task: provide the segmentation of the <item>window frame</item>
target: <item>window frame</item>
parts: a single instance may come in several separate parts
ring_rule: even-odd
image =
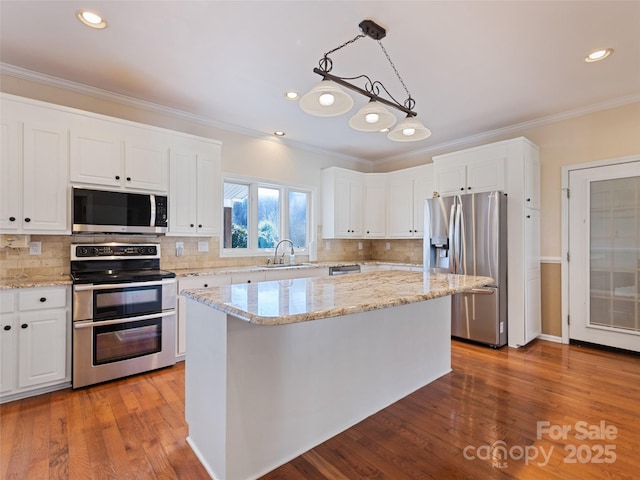
[[[280,191],[279,210],[280,229],[279,234],[281,239],[289,237],[289,192],[298,192],[307,194],[307,223],[306,230],[307,244],[303,247],[294,247],[297,254],[308,254],[310,243],[315,241],[317,229],[315,218],[315,211],[316,187],[305,185],[288,183],[243,176],[225,175],[222,179],[222,203],[221,207],[224,211],[224,184],[231,183],[246,185],[249,189],[249,195],[247,211],[247,229],[248,233],[247,248],[224,248],[224,215],[221,215],[221,234],[219,244],[219,254],[221,258],[246,257],[269,257],[274,255],[274,248],[258,248],[257,244],[258,212],[258,188],[264,188],[276,189]]]

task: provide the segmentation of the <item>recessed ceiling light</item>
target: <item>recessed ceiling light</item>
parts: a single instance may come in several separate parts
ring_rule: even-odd
[[[274,135],[282,137],[286,135],[286,133],[282,131],[276,131],[275,130]]]
[[[297,100],[299,97],[299,93],[295,91],[291,90],[286,92],[285,93],[285,98],[292,101]]]
[[[77,18],[85,25],[97,29],[103,29],[107,27],[107,22],[98,14],[94,12],[87,10],[78,10],[76,13]]]
[[[609,56],[613,53],[613,48],[606,48],[604,49],[600,49],[590,52],[585,58],[585,62],[590,63],[599,61]]]

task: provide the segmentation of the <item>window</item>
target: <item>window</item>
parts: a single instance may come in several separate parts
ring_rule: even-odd
[[[297,187],[263,183],[258,181],[237,179],[228,179],[224,184],[224,235],[223,246],[225,254],[234,255],[258,255],[273,250],[281,239],[292,239],[295,249],[306,249],[310,240],[311,216],[311,190]]]

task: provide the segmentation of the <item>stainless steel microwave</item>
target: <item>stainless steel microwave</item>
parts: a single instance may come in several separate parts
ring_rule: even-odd
[[[168,201],[166,196],[159,195],[88,189],[84,188],[73,187],[73,233],[115,233],[138,234],[161,234],[166,233],[168,224]]]

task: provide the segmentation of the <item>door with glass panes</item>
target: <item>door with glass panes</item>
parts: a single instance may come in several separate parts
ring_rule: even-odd
[[[640,159],[618,164],[573,170],[569,172],[569,312],[570,316],[569,335],[570,339],[635,351],[640,351]]]

